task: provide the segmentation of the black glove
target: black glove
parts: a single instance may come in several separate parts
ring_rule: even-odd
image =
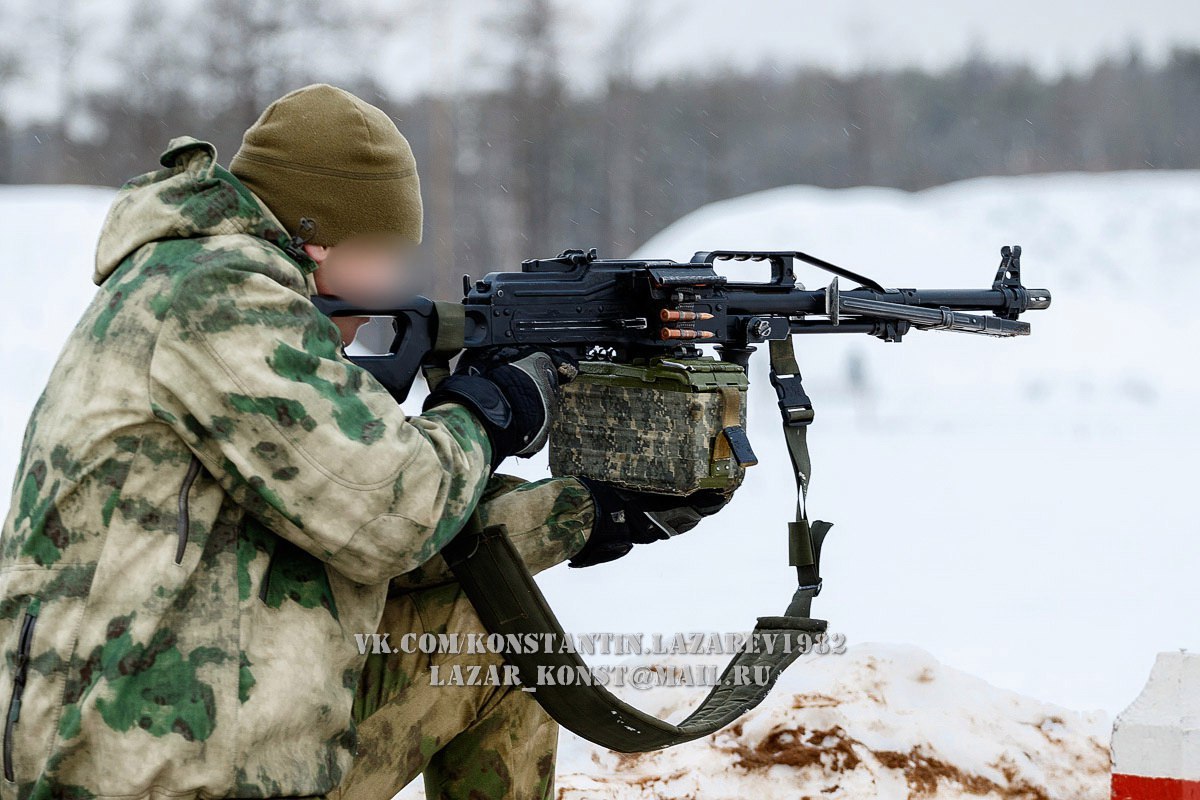
[[[666,539],[694,528],[703,517],[713,514],[725,506],[729,498],[726,494],[714,489],[703,489],[686,496],[667,495],[623,489],[609,483],[585,478],[578,478],[591,493],[595,507],[595,521],[592,532],[584,546],[567,564],[571,567],[585,567],[614,560],[628,553],[634,545]]]
[[[573,379],[578,372],[577,361],[562,351],[545,351],[530,347],[500,347],[481,352],[469,352],[461,357],[453,374],[442,381],[429,395],[423,405],[423,411],[448,401],[464,405],[481,420],[488,432],[493,448],[492,469],[510,455],[528,457],[539,451],[547,441],[552,409],[557,401],[560,385]]]

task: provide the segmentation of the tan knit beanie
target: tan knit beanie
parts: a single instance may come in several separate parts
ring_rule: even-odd
[[[421,241],[422,208],[416,164],[408,142],[384,112],[342,89],[325,84],[314,84],[289,93],[272,103],[245,133],[241,146],[230,163],[230,171],[265,203],[291,235],[303,235],[308,243],[331,246],[351,236],[361,234],[397,234],[417,244]],[[300,219],[311,218],[314,227],[301,232]]]

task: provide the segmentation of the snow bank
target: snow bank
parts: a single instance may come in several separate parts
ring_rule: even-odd
[[[643,797],[718,800],[818,797],[833,800],[856,798],[1016,798],[1044,800],[1102,800],[1108,793],[1107,715],[1074,712],[991,686],[978,678],[944,666],[920,648],[872,643],[855,646],[842,655],[806,656],[789,670],[764,705],[712,737],[654,753],[629,756],[600,749],[564,732],[557,783],[560,800],[596,800]],[[677,720],[695,703],[699,690],[654,689],[653,711]],[[680,657],[666,663],[687,663]]]

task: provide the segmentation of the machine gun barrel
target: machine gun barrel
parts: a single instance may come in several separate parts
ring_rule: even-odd
[[[749,340],[775,339],[785,334],[864,333],[890,341],[898,341],[911,328],[965,332],[1002,337],[1029,335],[1031,325],[1016,318],[1026,310],[1048,308],[1051,294],[1045,289],[1026,289],[1018,285],[1002,286],[979,290],[930,289],[877,289],[861,287],[842,292],[837,277],[823,290],[792,289],[781,291],[764,291],[760,288],[734,284],[725,286],[730,316],[743,319]],[[967,312],[992,311],[987,315]]]
[[[830,313],[834,307],[827,298],[834,296],[848,302],[837,310],[848,314],[867,313],[868,308],[881,313],[885,307],[927,309],[947,308],[953,311],[988,311],[1010,313],[1049,308],[1051,300],[1049,291],[1044,289],[1021,289],[1020,293],[1007,289],[895,289],[878,292],[868,289],[839,290],[836,278],[829,288],[817,290],[794,289],[780,292],[764,291],[757,287],[744,289],[737,285],[726,285],[730,312],[736,314],[772,314],[784,316],[801,316]]]
[[[1030,323],[956,311],[945,306],[935,309],[918,306],[910,306],[882,301],[841,296],[838,308],[838,314],[835,320],[839,320],[841,314],[849,313],[882,318],[905,320],[920,328],[949,330],[999,336],[1029,335]]]

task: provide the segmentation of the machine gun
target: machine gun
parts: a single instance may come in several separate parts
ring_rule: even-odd
[[[1017,319],[1024,311],[1048,308],[1051,294],[1043,289],[1025,289],[1020,282],[1020,247],[1006,247],[990,290],[886,289],[873,280],[799,251],[699,251],[690,261],[598,259],[595,251],[567,250],[556,258],[524,260],[521,272],[493,272],[474,282],[465,276],[462,306],[419,297],[407,302],[367,308],[323,295],[312,299],[329,316],[367,315],[394,318],[396,334],[387,354],[356,356],[353,360],[371,372],[400,402],[405,398],[421,366],[431,366],[462,349],[514,345],[558,347],[580,358],[627,362],[650,357],[694,358],[699,344],[716,344],[724,360],[745,367],[756,343],[785,340],[794,334],[863,333],[888,341],[898,341],[913,328],[949,330],[997,336],[1029,335],[1030,325]],[[716,261],[769,261],[771,280],[758,283],[730,281],[713,268]],[[808,291],[794,276],[796,260],[815,266],[835,275],[828,287]],[[838,278],[855,281],[857,288],[842,290]]]
[[[463,349],[526,346],[566,350],[580,361],[581,375],[563,388],[563,402],[551,431],[550,466],[555,475],[584,475],[642,490],[686,494],[698,488],[733,489],[757,460],[745,431],[746,366],[756,346],[766,342],[797,493],[796,519],[788,525],[789,564],[797,569],[797,587],[784,615],[759,617],[746,647],[729,663],[713,690],[686,720],[672,725],[623,702],[598,683],[535,685],[534,676],[559,670],[578,675],[588,668],[575,651],[504,654],[551,717],[590,741],[625,753],[659,749],[714,733],[760,702],[787,665],[822,639],[828,624],[810,616],[811,601],[821,590],[820,549],[831,524],[807,519],[806,494],[811,467],[805,433],[814,416],[791,345],[794,334],[859,333],[895,342],[915,329],[946,330],[1004,337],[1030,334],[1023,312],[1049,308],[1050,292],[1021,284],[1020,246],[1005,247],[991,289],[887,289],[869,278],[804,253],[788,251],[700,251],[688,262],[597,258],[596,251],[567,250],[556,258],[526,260],[520,272],[494,272],[475,282],[465,276],[462,303],[437,302],[424,298],[366,308],[327,296],[312,299],[326,315],[391,317],[395,336],[387,354],[352,357],[402,402],[420,369],[431,383],[448,372],[448,360]],[[491,633],[564,637],[563,630],[500,524],[482,528],[477,514],[441,552]],[[762,282],[731,281],[713,268],[718,261],[767,261],[771,280]],[[833,274],[829,285],[809,291],[793,275],[797,260]],[[702,354],[703,344],[716,345],[719,362]],[[751,670],[765,670],[767,679],[746,683]],[[842,279],[858,284],[843,290]]]

